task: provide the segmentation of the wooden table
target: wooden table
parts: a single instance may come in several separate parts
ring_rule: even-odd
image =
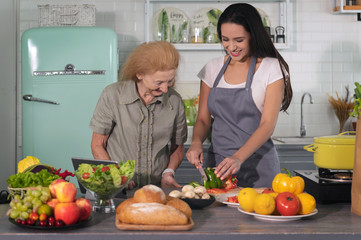
[[[216,202],[207,208],[202,210],[194,210],[193,213],[194,228],[189,231],[121,231],[115,227],[115,214],[104,214],[96,213],[91,221],[88,225],[81,228],[74,229],[52,230],[39,230],[23,228],[10,223],[5,214],[9,204],[4,204],[0,205],[0,240],[15,239],[30,240],[49,239],[54,240],[58,239],[95,240],[106,240],[110,239],[125,240],[140,240],[144,239],[148,240],[171,239],[201,239],[210,240],[217,239],[228,240],[245,239],[284,240],[306,239],[310,240],[315,239],[319,240],[342,239],[361,239],[361,217],[355,215],[350,212],[350,204],[341,204],[317,205],[318,213],[311,217],[289,222],[276,222],[262,221],[241,213],[235,208],[229,207]]]

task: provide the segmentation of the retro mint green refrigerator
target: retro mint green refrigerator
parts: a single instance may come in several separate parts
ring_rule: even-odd
[[[22,107],[22,149],[23,157],[32,156],[39,158],[40,162],[65,170],[73,171],[71,157],[77,157],[92,158],[90,145],[92,133],[89,127],[89,123],[98,99],[105,86],[117,81],[118,65],[118,51],[116,34],[112,29],[97,27],[43,27],[29,29],[23,33],[21,41]]]

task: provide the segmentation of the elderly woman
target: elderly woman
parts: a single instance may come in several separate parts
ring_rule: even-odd
[[[179,61],[179,53],[169,42],[150,42],[139,45],[128,57],[123,66],[119,82],[111,84],[104,89],[99,99],[89,126],[93,131],[91,145],[92,153],[95,159],[102,159],[119,161],[136,160],[136,166],[134,178],[126,188],[131,189],[135,186],[139,187],[149,184],[153,184],[164,187],[181,187],[174,178],[175,172],[184,157],[184,143],[187,138],[187,129],[183,102],[180,95],[170,87],[174,85],[176,73]]]

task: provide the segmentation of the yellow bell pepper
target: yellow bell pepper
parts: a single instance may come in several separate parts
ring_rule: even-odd
[[[19,160],[18,167],[18,173],[21,173],[22,172],[29,167],[37,164],[40,164],[40,162],[38,158],[31,156],[27,156],[27,157],[20,161]]]
[[[292,193],[296,195],[303,192],[304,190],[305,185],[304,181],[300,176],[296,176],[292,177],[290,173],[287,169],[283,168],[281,169],[284,170],[288,173],[281,173],[277,174],[273,180],[272,185],[273,190],[278,193],[287,192],[288,192]]]

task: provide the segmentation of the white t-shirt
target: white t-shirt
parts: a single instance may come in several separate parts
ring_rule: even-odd
[[[261,113],[263,112],[265,95],[267,86],[283,78],[282,72],[277,58],[273,58],[266,57],[262,61],[256,72],[255,72],[251,86],[252,90],[252,96],[255,103],[257,107]],[[216,78],[219,72],[224,64],[224,56],[215,58],[206,64],[197,75],[206,85],[212,88]],[[228,88],[244,88],[246,83],[236,84],[237,85],[228,84],[225,80],[223,75],[217,87]]]

